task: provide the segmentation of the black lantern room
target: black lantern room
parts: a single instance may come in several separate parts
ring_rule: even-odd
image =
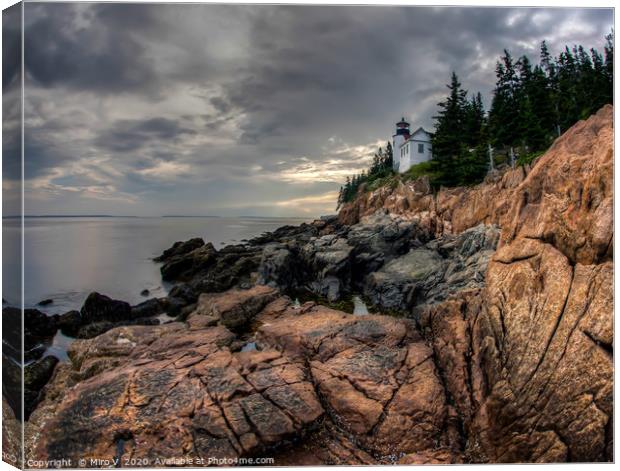
[[[408,122],[406,122],[404,117],[396,124],[397,128],[396,135],[408,135],[410,134],[409,127],[410,126]]]

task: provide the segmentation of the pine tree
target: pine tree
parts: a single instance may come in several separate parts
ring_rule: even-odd
[[[483,139],[483,130],[486,121],[484,109],[480,92],[478,92],[466,105],[464,128],[464,136],[466,144],[471,148],[473,148],[479,145]]]
[[[432,142],[433,148],[433,169],[436,175],[436,183],[440,185],[453,186],[459,178],[454,171],[464,146],[464,124],[466,109],[466,90],[462,89],[456,73],[452,72],[451,83],[447,86],[450,92],[446,100],[438,104],[440,111],[434,118],[436,120],[435,131]]]
[[[512,146],[518,144],[520,136],[518,98],[519,78],[517,75],[512,57],[508,51],[504,49],[504,55],[498,63],[496,69],[497,80],[489,116],[489,128],[492,141],[496,145]]]
[[[384,164],[387,169],[391,172],[393,168],[393,150],[392,146],[390,142],[388,142],[386,147],[385,156],[385,160]]]
[[[541,44],[540,59],[540,65],[549,80],[553,82],[555,75],[555,66],[553,58],[549,51],[547,46],[546,41],[543,40]]]
[[[562,131],[566,130],[573,124],[580,119],[580,110],[577,101],[577,92],[578,70],[575,58],[567,46],[564,51],[558,56],[558,88],[557,103],[559,122]]]
[[[613,67],[614,33],[613,29],[612,32],[605,37],[606,43],[604,50],[605,61],[604,74],[607,83],[605,97],[607,103],[613,103]]]

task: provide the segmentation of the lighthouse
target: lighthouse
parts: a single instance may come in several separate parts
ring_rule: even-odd
[[[396,123],[396,132],[393,136],[392,148],[393,150],[393,167],[395,171],[399,171],[400,157],[400,150],[402,145],[409,139],[410,135],[409,123],[408,123],[403,116],[400,121]]]
[[[392,137],[393,161],[393,169],[398,172],[404,173],[412,166],[432,159],[432,135],[421,127],[412,133],[408,122],[403,117],[400,121],[396,123],[396,132]]]

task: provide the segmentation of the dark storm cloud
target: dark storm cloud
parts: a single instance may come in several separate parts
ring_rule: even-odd
[[[136,26],[157,25],[147,8],[135,9],[136,5],[98,5],[80,17],[77,5],[67,4],[50,5],[29,5],[27,11],[33,21],[28,24],[24,42],[25,52],[25,65],[27,76],[34,84],[46,87],[60,87],[87,90],[102,94],[119,92],[154,93],[158,82],[154,63],[145,53],[145,47],[137,35]],[[88,26],[80,25],[80,21],[86,22]]]
[[[142,120],[119,120],[114,123],[112,127],[100,133],[98,137],[93,142],[99,147],[110,151],[121,152],[135,151],[150,144],[154,141],[176,141],[184,135],[194,135],[196,131],[181,125],[176,121],[161,117]]]
[[[2,12],[2,35],[3,89],[10,87],[19,75],[21,60],[21,8],[18,4]]]
[[[441,8],[307,7],[283,7],[255,21],[252,28],[252,60],[245,68],[245,78],[236,80],[226,87],[227,99],[250,115],[241,127],[240,141],[255,143],[270,136],[280,136],[319,122],[336,130],[353,122],[355,138],[361,138],[373,121],[393,119],[400,103],[404,114],[415,107],[428,126],[432,112],[424,105],[414,102],[430,92],[442,92],[452,70],[458,72],[466,88],[488,94],[494,83],[493,69],[481,68],[479,57],[496,59],[504,48],[512,49],[516,56],[526,52],[536,58],[538,51],[526,51],[520,44],[534,41],[537,47],[552,31],[548,23],[537,24],[532,18],[542,10],[528,9]],[[552,23],[558,25],[566,18],[577,15],[578,21],[596,25],[596,36],[587,39],[602,44],[605,26],[610,24],[610,11],[551,10]],[[477,75],[485,72],[484,81]],[[583,39],[578,34],[573,40]]]
[[[443,98],[451,71],[456,71],[466,89],[488,97],[495,83],[495,62],[505,47],[516,57],[526,53],[536,62],[540,43],[545,38],[556,55],[567,43],[601,48],[613,22],[612,9],[437,8],[373,7],[178,5],[110,4],[26,4],[26,40],[27,122],[38,133],[38,141],[30,145],[33,176],[55,172],[57,183],[89,182],[84,173],[95,172],[97,185],[113,187],[127,195],[150,195],[142,210],[158,211],[157,189],[178,191],[204,214],[202,204],[221,204],[228,197],[231,205],[309,196],[334,189],[347,173],[363,168],[378,144],[390,138],[395,120],[404,114],[416,126],[432,128],[437,102]]]

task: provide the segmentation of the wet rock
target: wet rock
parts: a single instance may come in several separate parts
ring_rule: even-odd
[[[50,379],[59,360],[53,356],[47,356],[24,367],[24,409],[25,419],[27,420],[39,401],[41,396],[41,391]]]
[[[99,321],[97,322],[92,322],[86,325],[80,327],[76,333],[76,337],[82,339],[86,339],[95,337],[102,334],[115,327],[115,323],[108,321]]]
[[[73,337],[77,336],[78,331],[82,325],[82,318],[80,312],[75,310],[73,310],[59,316],[58,323],[58,327],[63,334]]]
[[[184,283],[180,283],[171,288],[169,293],[169,297],[183,300],[187,304],[195,303],[198,297],[198,293],[188,284]]]
[[[83,325],[95,322],[104,321],[112,322],[125,320],[129,320],[132,316],[131,307],[127,302],[112,299],[106,296],[93,291],[86,299],[80,311]]]
[[[142,294],[140,295],[146,297],[150,295],[150,291],[147,289],[143,289],[140,294]]]
[[[22,331],[22,317],[20,309],[11,307],[4,307],[2,310],[3,345],[3,352],[17,359],[21,357],[23,332]]]
[[[29,364],[24,368],[24,385],[26,389],[39,390],[48,382],[51,377],[54,368],[59,360],[53,356],[47,356],[37,361]]]
[[[205,245],[204,239],[200,238],[194,238],[187,241],[179,241],[174,243],[173,246],[168,249],[164,250],[162,254],[154,259],[154,261],[159,262],[166,261],[174,257],[186,254]]]
[[[2,357],[2,389],[3,399],[5,399],[12,410],[15,417],[19,420],[21,420],[22,414],[22,395],[23,391],[22,386],[22,377],[21,358],[15,359],[5,353],[3,348]]]
[[[42,312],[35,309],[24,309],[24,337],[43,338],[52,336],[56,333],[57,327],[57,317],[53,316],[49,316]],[[29,343],[27,339],[25,343]]]
[[[22,329],[22,313],[21,309],[12,307],[6,307],[2,310],[3,336],[3,351],[21,362],[22,348],[27,352],[34,352],[39,345],[55,335],[57,328],[57,316],[49,316],[42,312],[36,309],[25,309],[23,319],[23,332]]]
[[[45,299],[38,302],[39,307],[40,306],[46,306],[52,304],[54,302],[53,299]]]
[[[163,309],[166,313],[168,315],[172,317],[178,316],[182,311],[186,308],[187,304],[183,299],[170,297],[160,298],[159,300],[161,304]]]
[[[280,288],[286,290],[296,287],[300,278],[299,270],[300,261],[294,252],[286,244],[275,243],[267,245],[263,250],[258,271],[259,276],[258,283]]]
[[[154,316],[160,314],[164,312],[164,306],[158,298],[153,298],[131,307],[131,318],[142,318]]]
[[[232,246],[230,245],[223,248],[219,251],[215,262],[206,269],[202,270],[196,275],[195,280],[190,283],[192,287],[197,293],[212,292],[221,292],[234,287],[239,287],[243,285],[251,286],[255,283],[257,276],[257,272],[262,254],[262,248],[238,245]]]
[[[164,280],[187,280],[202,270],[208,269],[217,259],[217,251],[211,243],[206,243],[188,252],[177,253],[169,257],[160,260],[166,261],[160,270]]]
[[[306,242],[310,240],[310,238],[318,236],[320,230],[326,227],[327,223],[321,220],[318,224],[312,223],[304,223],[298,226],[287,225],[278,228],[272,232],[266,233],[252,239],[248,243],[255,246],[260,246],[275,242],[283,243],[294,239],[301,242]]]

